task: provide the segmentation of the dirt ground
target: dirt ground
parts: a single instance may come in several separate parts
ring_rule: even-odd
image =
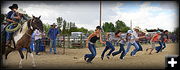
[[[165,56],[170,55],[179,55],[178,50],[179,52],[179,46],[176,45],[178,44],[173,43],[169,43],[168,45],[167,43],[167,47],[163,52],[157,53],[156,54],[154,49],[152,56],[147,54],[149,53],[145,51],[146,48],[151,46],[148,44],[141,45],[143,46],[143,51],[137,52],[136,56],[130,56],[130,53],[134,48],[132,45],[131,48],[125,59],[121,60],[119,58],[120,55],[115,56],[111,56],[108,60],[105,56],[104,60],[101,60],[100,56],[104,48],[105,47],[102,47],[96,48],[97,52],[97,56],[95,58],[92,62],[92,64],[90,64],[86,63],[83,59],[83,56],[88,53],[90,53],[88,49],[89,48],[77,49],[66,49],[65,54],[62,54],[63,49],[61,48],[57,48],[57,54],[49,54],[49,48],[46,48],[46,52],[41,52],[40,55],[34,55],[35,60],[37,69],[103,69],[101,68],[106,69],[164,69],[165,67]],[[20,60],[20,59],[19,55],[17,51],[10,53],[7,60],[6,61],[7,65],[5,66],[8,68],[18,68],[18,64]],[[32,60],[30,56],[29,55],[27,61],[25,58],[23,61],[23,68],[27,69],[32,68],[33,68],[31,62]],[[119,50],[119,47],[114,47],[117,49],[114,51]],[[108,50],[106,53],[106,55],[108,51],[109,52]],[[24,52],[25,54],[25,51]]]

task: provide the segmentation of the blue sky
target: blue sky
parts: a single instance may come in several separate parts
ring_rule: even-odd
[[[113,22],[113,23],[118,20],[121,20],[125,22],[127,26],[130,26],[130,20],[132,20],[133,26],[133,27],[138,26],[143,29],[154,29],[158,28],[165,29],[172,31],[177,27],[178,23],[178,12],[179,7],[178,7],[176,2],[170,1],[165,1],[161,2],[155,1],[103,1],[102,4],[102,22]],[[21,8],[26,11],[27,14],[31,15],[40,16],[41,14],[41,19],[45,24],[49,24],[56,23],[56,18],[60,16],[61,17],[68,21],[75,22],[78,27],[84,27],[90,30],[94,30],[97,25],[98,27],[99,23],[99,2],[97,1],[49,1],[7,1],[3,3],[2,8],[2,13],[6,13],[9,11],[8,6],[13,5],[11,4],[16,3],[20,6],[18,7]]]

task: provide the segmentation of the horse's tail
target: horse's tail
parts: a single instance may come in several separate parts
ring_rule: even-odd
[[[27,49],[26,56],[26,61],[27,59],[28,51]]]

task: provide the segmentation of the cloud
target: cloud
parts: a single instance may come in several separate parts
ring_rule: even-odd
[[[176,24],[178,19],[177,14],[178,13],[176,4],[175,2],[147,2],[139,1],[135,2],[121,1],[103,1],[102,4],[102,21],[105,22],[111,22],[115,23],[118,19],[123,21],[128,25],[126,26],[130,26],[130,20],[132,20],[133,26],[133,27],[138,26],[139,26],[143,29],[147,28],[149,29],[154,28],[158,28],[167,29],[171,31],[173,31],[177,24]],[[2,13],[6,13],[9,11],[8,6],[13,5],[11,4],[16,3],[18,4],[20,8],[22,8],[30,15],[40,16],[41,14],[41,20],[45,23],[51,24],[56,22],[56,18],[58,17],[62,17],[66,20],[70,22],[75,22],[78,27],[82,27],[93,30],[98,24],[99,26],[99,14],[100,16],[99,7],[99,2],[95,1],[48,1],[5,1],[7,2],[3,3],[2,10],[3,8]],[[154,6],[155,3],[158,5]]]
[[[138,26],[142,28],[143,29],[154,29],[158,28],[165,29],[172,31],[177,27],[178,26],[176,26],[178,22],[177,21],[177,15],[174,14],[178,14],[176,12],[176,10],[170,9],[171,13],[167,12],[168,10],[169,12],[169,9],[165,9],[160,6],[154,6],[150,5],[153,3],[149,2],[145,2],[140,5],[139,6],[136,11],[128,12],[123,11],[118,9],[118,6],[116,6],[115,10],[114,8],[114,13],[115,11],[117,15],[111,16],[109,16],[113,22],[117,21],[118,19],[123,21],[127,24],[126,25],[130,26],[130,22],[132,19],[133,27]],[[119,7],[123,8],[123,5],[119,6]],[[128,8],[131,9],[131,7]]]

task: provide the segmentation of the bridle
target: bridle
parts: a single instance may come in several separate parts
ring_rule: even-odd
[[[42,31],[41,31],[39,27],[35,25],[34,26],[38,29],[40,30],[38,31],[44,32]],[[33,19],[30,19],[30,27],[32,22],[33,24]],[[26,34],[31,37],[31,35],[30,34],[26,32],[25,34]],[[29,28],[32,30],[34,29]]]

